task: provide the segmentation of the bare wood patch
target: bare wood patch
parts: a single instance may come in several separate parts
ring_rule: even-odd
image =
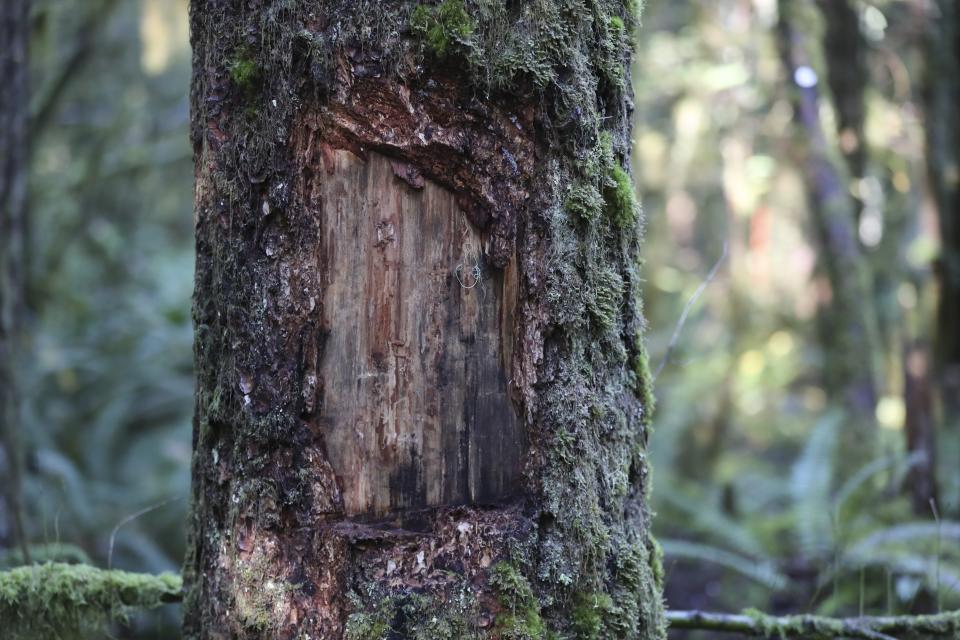
[[[305,173],[304,187],[322,229],[318,260],[321,265],[322,327],[326,336],[318,374],[318,425],[342,493],[346,515],[380,516],[407,509],[456,504],[492,503],[517,492],[524,440],[517,414],[509,398],[507,374],[512,347],[516,288],[515,267],[503,272],[486,264],[483,245],[490,240],[472,225],[450,192],[419,176],[413,189],[409,172],[382,155],[370,154],[366,162],[349,151],[325,148],[316,160],[323,165]]]

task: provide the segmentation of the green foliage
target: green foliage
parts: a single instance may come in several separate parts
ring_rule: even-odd
[[[106,624],[112,621],[126,621],[133,609],[159,607],[166,599],[179,597],[182,586],[180,578],[174,574],[152,575],[100,570],[90,566],[47,563],[0,572],[0,618],[3,622],[3,637],[12,640],[39,640],[53,637],[65,640],[83,640],[102,632]]]
[[[445,58],[455,45],[464,43],[475,32],[476,24],[474,20],[466,10],[462,0],[444,0],[438,6],[418,5],[411,14],[411,25],[414,31],[422,36],[429,51],[441,59]]]

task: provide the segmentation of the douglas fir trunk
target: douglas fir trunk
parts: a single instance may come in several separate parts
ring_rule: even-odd
[[[292,0],[195,0],[191,15],[194,58],[192,137],[195,152],[197,261],[195,305],[197,387],[185,629],[190,638],[548,638],[663,638],[659,569],[645,498],[650,480],[644,452],[652,403],[641,333],[639,254],[640,219],[629,176],[629,56],[638,10],[630,0],[444,0],[438,3]]]

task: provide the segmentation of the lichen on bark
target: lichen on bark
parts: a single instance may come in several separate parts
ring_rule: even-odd
[[[650,482],[645,450],[653,401],[642,338],[640,251],[642,217],[629,180],[630,42],[638,21],[636,3],[622,0],[444,0],[440,2],[203,1],[191,5],[194,66],[192,135],[197,166],[197,287],[195,301],[197,383],[193,498],[186,580],[185,628],[187,637],[325,637],[664,638],[659,564],[646,501]],[[485,236],[484,265],[519,273],[513,347],[506,363],[509,391],[528,441],[518,495],[499,504],[446,505],[378,521],[348,517],[326,449],[313,376],[327,336],[314,307],[323,307],[323,269],[313,259],[324,230],[304,186],[325,178],[322,158],[339,148],[361,157],[383,154],[405,167],[396,174],[415,189],[428,179],[453,192],[472,224]],[[269,580],[279,595],[266,607]]]

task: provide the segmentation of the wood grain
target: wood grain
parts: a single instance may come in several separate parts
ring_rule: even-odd
[[[455,195],[428,180],[410,180],[403,166],[375,153],[364,160],[348,151],[328,149],[320,155],[323,165],[312,172],[311,198],[321,222],[322,323],[326,337],[318,373],[321,382],[318,424],[342,493],[346,515],[380,516],[403,510],[451,504],[495,502],[516,492],[525,439],[507,390],[516,294],[515,267],[500,271],[483,264],[483,238],[457,206]]]

